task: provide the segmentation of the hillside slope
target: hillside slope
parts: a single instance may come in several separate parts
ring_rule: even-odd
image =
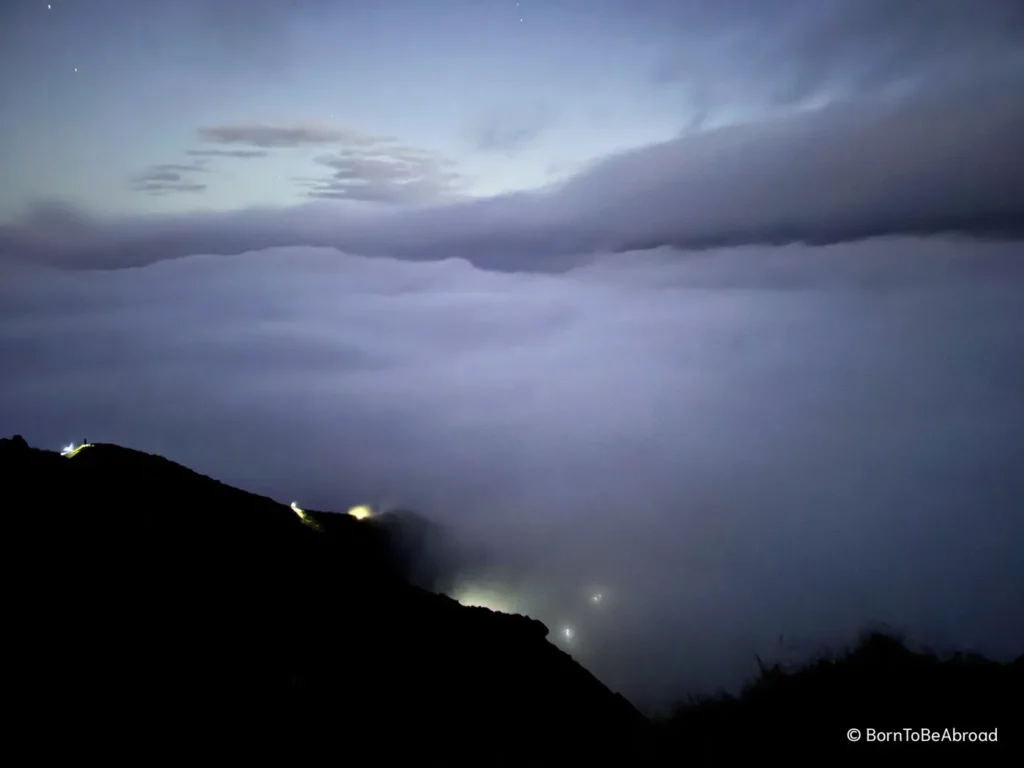
[[[308,513],[305,521],[285,505],[219,483],[165,459],[102,443],[69,457],[32,448],[18,438],[0,441],[9,547],[17,562],[10,605],[17,650],[9,653],[9,672],[18,680],[19,711],[28,732],[40,727],[65,737],[37,745],[61,750],[73,739],[78,747],[152,755],[152,745],[261,752],[276,744],[294,750],[329,749],[334,756],[408,757],[488,764],[503,760],[535,763],[591,753],[625,758],[646,721],[628,704],[546,639],[547,627],[535,620],[472,608],[410,586],[386,525],[345,515]]]
[[[358,520],[351,516],[307,511],[304,519],[287,506],[222,484],[160,457],[99,443],[70,457],[31,448],[18,438],[0,441],[0,476],[9,568],[5,618],[8,631],[5,672],[9,732],[25,740],[36,756],[125,756],[143,761],[173,753],[231,758],[320,756],[369,764],[405,759],[435,765],[643,764],[729,766],[773,759],[790,766],[815,765],[1019,765],[1024,739],[1019,713],[1024,684],[1024,656],[1004,665],[966,654],[947,658],[912,652],[891,636],[872,634],[846,655],[830,656],[795,670],[770,667],[740,695],[693,702],[653,725],[547,639],[547,627],[535,620],[468,607],[410,585],[410,543],[418,522],[400,517]],[[873,743],[847,740],[848,728],[998,731],[998,743]]]

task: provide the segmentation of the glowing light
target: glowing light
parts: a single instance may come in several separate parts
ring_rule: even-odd
[[[309,517],[305,510],[301,509],[296,502],[292,502],[290,506],[303,523],[306,526],[318,532],[323,530],[321,526],[313,519]]]
[[[596,605],[601,604],[604,598],[603,593],[597,592],[591,596],[591,602]]]
[[[372,512],[368,506],[360,505],[349,510],[348,514],[354,517],[358,520],[362,520],[372,516]]]
[[[77,447],[73,444],[70,444],[64,447],[61,451],[61,455],[70,458],[74,457],[81,451],[86,448],[93,447],[92,444],[85,443]]]
[[[569,642],[573,641],[575,637],[575,630],[571,627],[564,627],[562,631],[562,635],[565,640]]]
[[[507,613],[516,613],[515,605],[512,599],[498,590],[472,586],[468,586],[457,590],[450,596],[462,605],[468,607],[482,607],[496,612]]]

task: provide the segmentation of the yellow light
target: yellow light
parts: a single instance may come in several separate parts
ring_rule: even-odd
[[[302,509],[298,506],[296,502],[292,502],[290,506],[297,516],[299,517],[303,524],[312,529],[319,532],[323,530],[321,526]]]
[[[348,514],[354,517],[358,520],[363,520],[373,515],[370,508],[364,505],[360,505],[352,508],[349,510]]]
[[[84,449],[89,447],[93,447],[92,444],[88,444],[87,443],[76,447],[72,444],[70,444],[63,449],[60,454],[68,458],[71,458],[75,456]]]
[[[507,595],[497,589],[482,587],[468,586],[456,590],[450,596],[463,606],[470,607],[482,607],[496,612],[507,613],[517,613],[515,602]]]

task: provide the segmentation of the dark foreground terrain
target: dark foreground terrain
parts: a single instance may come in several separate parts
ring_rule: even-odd
[[[306,512],[305,519],[283,504],[224,485],[162,458],[101,443],[70,456],[34,449],[16,438],[0,441],[0,479],[7,526],[8,592],[5,603],[7,732],[39,758],[94,757],[154,762],[162,757],[304,759],[315,755],[338,763],[375,764],[411,760],[428,764],[498,765],[603,764],[741,765],[753,759],[812,765],[908,764],[999,765],[1019,760],[1024,729],[1021,700],[1024,658],[1005,666],[971,656],[944,658],[912,653],[893,638],[875,634],[847,655],[791,671],[768,667],[741,697],[691,702],[663,721],[651,722],[546,639],[548,629],[538,621],[461,605],[418,587],[409,545],[410,519]],[[906,729],[997,732],[997,743],[875,743],[867,732]],[[849,728],[862,729],[860,742],[848,741]]]

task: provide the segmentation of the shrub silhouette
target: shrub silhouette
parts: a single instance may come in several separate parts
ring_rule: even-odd
[[[810,764],[825,758],[830,765],[863,765],[889,761],[902,764],[919,758],[929,764],[1000,765],[1020,751],[1022,729],[1015,715],[1024,682],[1021,657],[1011,664],[1000,664],[973,654],[958,653],[944,658],[929,651],[912,651],[894,634],[875,630],[867,632],[853,648],[843,654],[827,654],[798,668],[761,664],[760,674],[738,696],[724,695],[694,699],[682,705],[655,726],[660,753],[678,755],[697,765],[730,765],[754,756],[776,755],[786,760]],[[888,732],[915,729],[999,732],[996,744],[974,743],[868,742],[866,735],[868,728]],[[861,730],[859,742],[850,742],[846,733],[851,727]]]

